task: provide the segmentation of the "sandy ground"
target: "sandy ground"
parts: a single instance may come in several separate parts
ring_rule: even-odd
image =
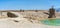
[[[14,22],[14,20],[8,19],[1,19],[0,22],[0,28],[60,28],[60,26],[51,26],[42,24],[32,23],[26,20],[27,19],[21,20],[18,22]]]

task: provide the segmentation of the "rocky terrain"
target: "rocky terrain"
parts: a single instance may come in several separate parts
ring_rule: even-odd
[[[10,13],[7,15],[7,13],[3,13],[3,15],[1,15],[1,17],[0,17],[0,28],[60,28],[60,26],[50,26],[50,25],[44,25],[44,24],[42,24],[40,20],[45,20],[48,19],[48,14],[47,13],[49,13],[49,12],[45,10],[45,11],[43,10],[35,12],[35,11],[24,11],[24,12],[10,11]],[[56,12],[55,16],[56,15],[56,18],[60,18],[60,12]],[[16,15],[11,17],[11,15]],[[5,17],[2,16],[5,14]],[[15,17],[15,16],[17,16]],[[7,16],[6,15],[7,15]]]

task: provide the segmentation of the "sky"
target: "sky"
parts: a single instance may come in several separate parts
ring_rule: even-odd
[[[60,8],[60,0],[0,0],[0,10],[21,10],[19,9],[26,10],[46,10],[50,8],[52,7],[50,6],[54,6],[54,8]]]

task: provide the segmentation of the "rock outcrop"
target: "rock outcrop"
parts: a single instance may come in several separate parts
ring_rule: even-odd
[[[10,12],[7,12],[7,16],[13,18],[18,17],[18,16]]]

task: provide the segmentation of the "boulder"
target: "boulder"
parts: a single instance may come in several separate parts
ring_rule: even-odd
[[[13,18],[18,17],[18,16],[10,12],[7,12],[7,16]]]

